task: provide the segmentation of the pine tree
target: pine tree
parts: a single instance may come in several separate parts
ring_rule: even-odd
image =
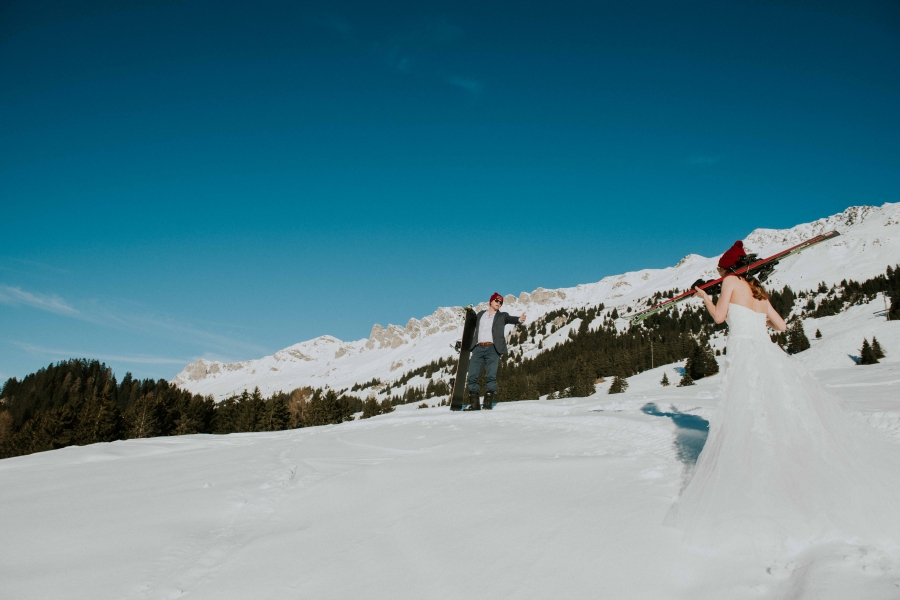
[[[895,320],[900,320],[900,265],[898,265],[892,269],[889,265],[886,270],[886,274],[884,290],[890,299],[890,306],[887,317],[888,321]]]
[[[281,431],[289,428],[290,420],[290,412],[288,408],[288,397],[284,394],[279,393],[272,396],[265,404],[265,411],[261,429],[267,431]]]
[[[594,383],[595,379],[594,373],[586,363],[582,362],[577,366],[575,380],[574,384],[569,389],[569,397],[587,397],[593,395],[596,391]]]
[[[159,404],[154,394],[150,393],[142,396],[136,400],[125,414],[126,429],[125,433],[128,438],[146,438],[160,436]]]
[[[787,336],[786,332],[773,332],[770,336],[770,340],[777,345],[783,349],[786,349],[787,345]]]
[[[5,410],[0,410],[0,456],[4,455],[2,449],[5,443],[12,438],[14,429],[13,419],[9,412]]]
[[[623,377],[616,375],[609,389],[608,393],[611,394],[622,393],[626,390],[628,386],[628,381]]]
[[[262,426],[265,409],[265,402],[263,399],[258,387],[256,387],[251,395],[245,389],[236,401],[233,422],[233,432],[247,432],[260,431]]]
[[[588,397],[594,394],[596,390],[593,382],[593,378],[579,378],[574,385],[569,388],[569,397]]]
[[[230,396],[218,403],[216,407],[216,413],[214,433],[219,434],[227,434],[235,432],[235,423],[237,408],[237,398],[234,396]]]
[[[683,387],[695,385],[694,379],[691,376],[689,372],[686,369],[684,375],[677,386],[678,387]]]
[[[801,319],[795,319],[787,329],[787,352],[790,354],[796,354],[810,348],[810,343],[805,333]]]
[[[312,389],[308,387],[294,389],[291,393],[288,403],[288,408],[291,416],[290,423],[290,428],[298,428],[304,426],[304,412],[313,393]]]
[[[216,414],[216,404],[212,394],[205,397],[194,395],[189,397],[184,397],[179,415],[174,423],[175,427],[173,434],[178,435],[183,435],[201,433],[212,433]]]
[[[394,411],[395,409],[390,400],[386,399],[381,402],[380,407],[380,414],[386,414]]]
[[[820,330],[818,328],[815,333],[815,337],[816,339],[820,339],[822,338],[822,334]]]
[[[319,388],[314,392],[304,412],[304,426],[312,426],[341,423],[345,420],[337,394],[334,390],[328,390],[324,393]],[[386,403],[390,404],[390,400],[385,400],[382,404]]]
[[[662,386],[669,386],[670,384],[669,380],[666,373],[664,373],[661,382],[660,382]]]
[[[872,348],[867,339],[864,338],[863,344],[860,353],[860,359],[859,364],[863,365],[867,365],[876,364],[879,362]]]
[[[885,358],[885,353],[877,340],[873,335],[872,346],[872,350],[874,355],[876,359],[880,359]]]
[[[794,306],[797,297],[789,286],[785,286],[781,292],[775,291],[774,290],[770,292],[770,302],[773,308],[785,319],[789,316]]]
[[[82,444],[90,444],[100,442],[110,442],[118,439],[121,426],[121,415],[116,404],[104,395],[93,398],[85,404],[78,416],[77,443]]]
[[[435,396],[445,396],[450,394],[451,390],[448,384],[443,380],[439,380],[435,383],[434,390]]]
[[[380,407],[378,402],[375,398],[370,396],[364,403],[362,412],[361,419],[367,419],[380,414]]]
[[[702,344],[695,344],[691,354],[685,364],[685,369],[691,376],[693,380],[699,379],[716,374],[719,370],[718,365],[711,347],[708,342],[708,340],[704,340]]]

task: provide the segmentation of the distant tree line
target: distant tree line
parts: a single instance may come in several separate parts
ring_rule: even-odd
[[[442,357],[427,364],[411,370],[405,373],[395,381],[390,383],[382,389],[380,393],[388,393],[394,388],[398,388],[402,387],[415,377],[420,376],[430,380],[435,374],[442,372],[449,373],[455,372],[456,364],[456,360]],[[407,402],[394,402],[394,404],[405,403]]]
[[[354,385],[349,389],[354,392],[360,391],[367,388],[377,386],[381,384],[381,380],[378,378],[374,378],[368,382],[360,383],[354,383]]]
[[[217,404],[212,397],[193,394],[163,380],[136,380],[129,372],[120,383],[107,366],[97,360],[73,359],[50,365],[22,379],[9,378],[0,390],[0,459],[69,446],[128,439],[200,433],[224,434],[238,432],[271,431],[345,422],[363,409],[363,400],[354,396],[340,395],[333,390],[301,388],[288,393],[276,393],[265,399],[258,389],[227,398]]]

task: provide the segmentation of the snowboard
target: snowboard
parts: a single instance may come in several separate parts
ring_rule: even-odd
[[[451,396],[450,409],[454,411],[458,411],[463,409],[463,402],[466,385],[467,373],[470,360],[472,342],[474,338],[477,319],[477,315],[471,305],[464,309],[465,319],[462,338],[460,346],[458,363]]]
[[[782,260],[820,243],[830,240],[840,235],[837,231],[830,231],[814,237],[764,259],[758,259],[756,254],[749,254],[738,264],[738,268],[732,269],[733,273],[739,275],[746,273],[757,278],[761,282],[766,280],[774,270],[776,265]],[[693,288],[699,288],[712,295],[719,294],[723,277],[709,281],[699,280],[692,285],[690,290],[649,308],[634,314],[630,319],[632,325],[638,324],[648,317],[654,314],[672,307],[684,300],[691,298],[695,293]]]

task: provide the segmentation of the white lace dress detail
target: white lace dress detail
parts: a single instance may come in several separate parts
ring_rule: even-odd
[[[746,551],[748,547],[767,553],[820,541],[865,539],[877,543],[900,542],[900,473],[894,465],[898,447],[849,416],[842,402],[824,389],[810,373],[769,340],[765,315],[731,303],[726,320],[729,327],[726,361],[720,389],[721,402],[711,421],[710,432],[691,479],[666,517],[666,523],[685,530],[685,542],[692,546]]]

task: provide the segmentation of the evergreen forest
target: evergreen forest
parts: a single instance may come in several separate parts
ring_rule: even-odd
[[[363,401],[357,397],[339,394],[333,390],[302,388],[264,398],[258,389],[227,398],[216,404],[212,397],[192,394],[164,380],[135,380],[129,372],[119,383],[108,366],[96,360],[74,359],[52,364],[18,381],[15,377],[7,380],[0,392],[0,459],[70,446],[137,438],[201,433],[220,434],[239,432],[270,431],[337,423],[352,419],[354,414],[363,410]]]

